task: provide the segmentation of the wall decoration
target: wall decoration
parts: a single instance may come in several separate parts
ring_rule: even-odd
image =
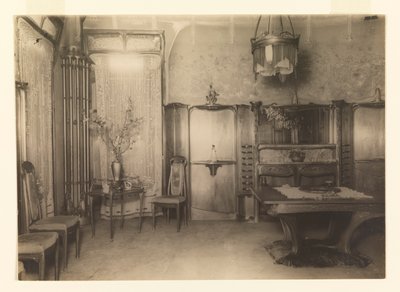
[[[53,121],[52,78],[52,72],[54,49],[52,42],[35,30],[29,22],[22,18],[18,18],[16,28],[17,30],[16,41],[19,47],[16,66],[17,92],[17,112],[19,131],[24,136],[19,142],[18,148],[19,156],[19,163],[28,160],[35,165],[38,178],[42,187],[44,197],[42,209],[45,217],[54,215],[53,178],[53,140],[52,125]]]

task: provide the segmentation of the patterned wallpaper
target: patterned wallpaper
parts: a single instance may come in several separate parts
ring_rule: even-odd
[[[260,100],[267,104],[275,102],[279,104],[290,104],[294,95],[293,84],[289,79],[283,85],[276,78],[264,78],[260,77],[256,81],[252,69],[252,59],[250,39],[254,34],[254,26],[235,26],[233,38],[228,26],[208,26],[196,25],[194,31],[190,26],[183,29],[176,39],[171,51],[169,62],[169,91],[168,102],[179,102],[193,104],[204,103],[209,83],[213,83],[216,90],[220,93],[219,102],[224,104],[245,103],[256,100]],[[344,99],[350,101],[368,101],[373,99],[375,87],[380,87],[384,96],[385,80],[385,68],[384,17],[369,22],[363,20],[361,16],[353,17],[351,29],[351,41],[347,37],[348,31],[347,16],[342,19],[331,23],[328,17],[312,21],[310,30],[307,30],[305,21],[294,23],[296,32],[300,34],[298,73],[298,95],[300,103],[327,103],[335,99]]]

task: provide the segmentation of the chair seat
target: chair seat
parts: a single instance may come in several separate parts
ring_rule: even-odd
[[[58,230],[65,230],[75,225],[79,222],[79,217],[75,216],[55,216],[53,217],[48,217],[35,222],[28,228],[32,231]]]
[[[55,244],[58,238],[58,234],[55,232],[44,232],[40,233],[31,233],[23,234],[18,236],[18,254],[31,254],[42,253],[48,248]]]
[[[18,261],[18,274],[19,274],[25,271],[24,264],[20,261]]]
[[[19,261],[18,262],[18,280],[22,280],[23,274],[25,272],[25,268],[23,262]]]
[[[165,196],[155,197],[152,201],[153,203],[168,204],[176,204],[180,203],[185,202],[186,198],[182,196],[177,195],[175,196]]]

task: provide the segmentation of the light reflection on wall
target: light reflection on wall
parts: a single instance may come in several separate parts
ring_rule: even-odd
[[[209,111],[195,110],[191,113],[190,128],[190,146],[191,160],[195,161],[204,160],[209,160],[210,158],[212,145],[215,145],[218,160],[235,160],[235,155],[234,151],[235,143],[235,119],[234,112],[229,110],[219,111]]]
[[[111,70],[117,72],[139,72],[143,71],[144,65],[144,60],[142,55],[136,54],[114,54],[116,55],[112,55],[108,56],[109,68]]]
[[[356,160],[364,160],[381,159],[385,158],[385,109],[363,108],[358,108],[354,114],[354,154]]]

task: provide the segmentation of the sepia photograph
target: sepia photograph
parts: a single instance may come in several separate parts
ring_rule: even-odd
[[[34,13],[28,10],[12,15],[14,97],[7,97],[13,100],[15,134],[15,157],[10,158],[15,170],[15,191],[9,194],[15,202],[15,264],[15,281],[20,283],[33,281],[282,280],[387,280],[387,197],[387,154],[387,80],[388,18],[384,13],[370,9],[361,12],[319,13],[274,13],[264,9],[248,13],[175,13],[137,13],[133,10],[119,13]]]

